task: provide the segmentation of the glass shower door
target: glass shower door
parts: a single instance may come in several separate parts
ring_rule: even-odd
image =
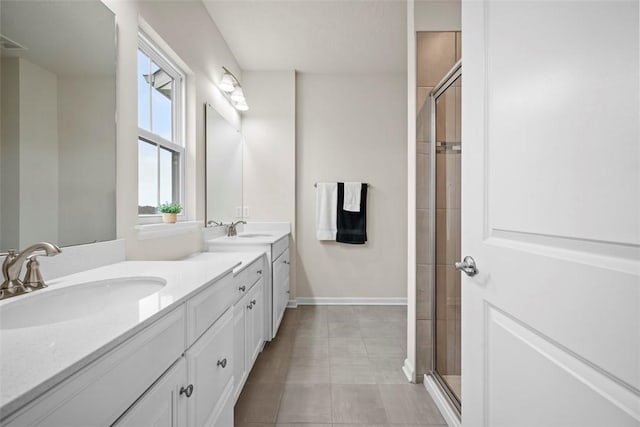
[[[458,72],[450,74],[450,79],[432,93],[432,122],[435,127],[435,145],[432,152],[434,179],[435,214],[433,220],[433,229],[435,236],[434,255],[435,261],[434,312],[434,350],[433,375],[443,387],[457,408],[461,409],[461,275],[455,270],[454,263],[461,258],[461,85],[462,77],[458,66]]]

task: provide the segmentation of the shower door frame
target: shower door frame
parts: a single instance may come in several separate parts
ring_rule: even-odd
[[[432,350],[431,367],[428,374],[434,378],[435,382],[452,407],[457,413],[458,417],[461,417],[462,408],[461,395],[459,399],[453,392],[450,387],[438,372],[436,368],[437,354],[437,344],[436,287],[436,270],[435,266],[436,248],[436,226],[435,222],[436,214],[436,118],[436,101],[446,90],[450,88],[457,79],[462,76],[462,60],[459,60],[444,76],[429,94],[430,109],[430,138],[431,142],[430,147],[430,164],[431,168],[430,173],[429,198],[431,205],[429,223],[430,230],[432,238],[430,244],[433,263],[431,278],[432,288],[431,292],[432,304]]]

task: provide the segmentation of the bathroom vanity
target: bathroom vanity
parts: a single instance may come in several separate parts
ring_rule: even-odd
[[[289,245],[290,223],[250,223],[239,227],[238,236],[228,237],[211,237],[208,233],[211,228],[204,228],[204,245],[206,250],[213,252],[224,252],[231,253],[235,252],[256,251],[264,252],[267,257],[265,273],[265,297],[266,301],[265,320],[265,335],[268,340],[274,339],[289,301],[290,289],[290,264]]]
[[[100,425],[133,426],[146,425],[233,426],[233,405],[264,343],[265,257],[262,253],[206,254],[181,261],[129,261],[117,263],[52,280],[46,289],[0,303],[0,342],[2,349],[0,404],[0,424],[8,426],[85,426]]]

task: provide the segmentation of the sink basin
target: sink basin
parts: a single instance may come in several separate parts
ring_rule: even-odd
[[[46,291],[39,290],[15,301],[0,307],[0,329],[16,329],[57,323],[91,316],[111,306],[126,304],[137,304],[140,299],[160,291],[167,284],[164,279],[157,277],[126,277],[83,283],[54,290]]]
[[[273,236],[271,234],[259,233],[245,233],[241,234],[238,234],[237,237],[244,238],[250,238],[265,237],[269,237]]]

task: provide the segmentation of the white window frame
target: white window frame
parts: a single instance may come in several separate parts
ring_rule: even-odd
[[[183,209],[177,217],[178,221],[183,221],[187,220],[186,207],[186,171],[185,126],[185,74],[143,31],[139,28],[138,37],[138,48],[154,62],[174,79],[174,85],[172,103],[172,136],[173,142],[145,129],[138,127],[138,138],[135,145],[139,144],[139,139],[146,141],[179,153],[179,202]],[[156,214],[138,214],[138,222],[142,224],[161,222],[161,213]],[[160,159],[158,155],[158,172],[160,169]],[[160,187],[160,182],[158,178],[158,195]],[[153,118],[150,118],[151,128]]]

